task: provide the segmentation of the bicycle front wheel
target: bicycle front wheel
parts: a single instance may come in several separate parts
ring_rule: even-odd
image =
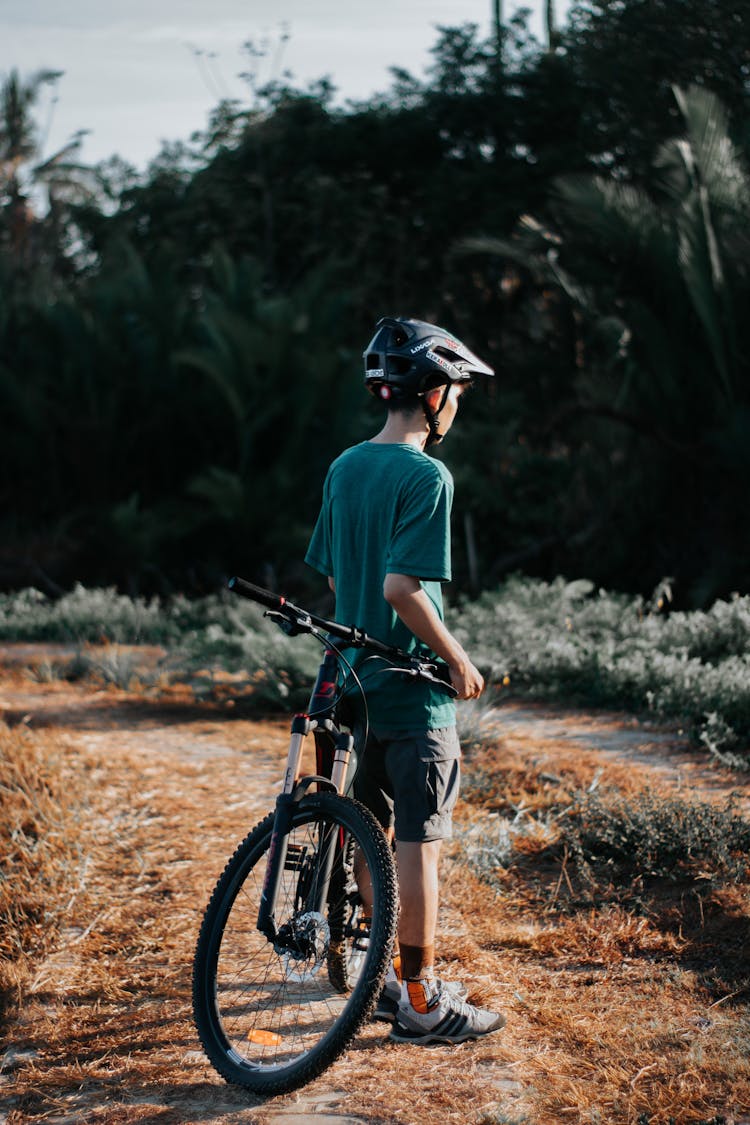
[[[323,793],[303,798],[294,814],[275,909],[278,932],[295,934],[295,942],[271,941],[256,928],[274,817],[266,817],[239,846],[221,876],[206,911],[196,949],[193,978],[193,1005],[197,1029],[209,1059],[226,1080],[263,1094],[287,1092],[315,1078],[342,1053],[370,1015],[382,987],[393,944],[397,913],[396,875],[391,851],[376,820],[363,806],[335,794]],[[311,910],[311,888],[319,886],[327,852],[333,846],[334,853],[326,903]],[[361,886],[372,886],[372,916],[365,930],[354,870]]]

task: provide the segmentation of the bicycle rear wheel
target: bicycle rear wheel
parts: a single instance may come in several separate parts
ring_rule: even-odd
[[[393,944],[397,912],[396,874],[390,849],[375,818],[361,805],[335,794],[321,793],[304,798],[295,812],[276,904],[276,922],[280,931],[297,935],[296,952],[282,940],[272,944],[256,927],[274,816],[270,814],[247,836],[228,863],[207,906],[197,945],[193,973],[193,1004],[196,1026],[209,1059],[226,1080],[265,1095],[291,1090],[315,1078],[342,1053],[370,1015],[382,987]],[[321,910],[310,910],[309,891],[316,884],[322,864],[323,843],[334,840],[335,853],[326,906]],[[367,939],[363,941],[352,856],[357,849],[360,878],[365,870],[373,887],[372,918]],[[357,968],[341,975],[340,964]]]

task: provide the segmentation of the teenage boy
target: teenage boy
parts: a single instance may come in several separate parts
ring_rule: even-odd
[[[451,579],[450,522],[453,482],[448,469],[424,450],[442,440],[452,426],[462,393],[476,377],[491,377],[494,372],[444,329],[411,318],[382,318],[364,355],[366,387],[388,407],[386,422],[377,436],[344,452],[330,467],[325,483],[322,507],[305,560],[326,577],[336,596],[336,620],[357,624],[372,636],[409,651],[425,648],[447,664],[459,699],[477,698],[485,687],[481,674],[444,623],[441,584]],[[346,653],[366,684],[367,713],[354,722],[358,756],[354,793],[395,836],[400,903],[396,965],[380,999],[375,1016],[393,1021],[391,1038],[412,1043],[461,1042],[498,1030],[505,1022],[502,1015],[467,1004],[465,987],[440,981],[434,972],[438,896],[438,864],[442,841],[450,837],[460,777],[460,753],[453,700],[436,686],[381,672],[365,651]],[[366,746],[359,744],[366,728]]]

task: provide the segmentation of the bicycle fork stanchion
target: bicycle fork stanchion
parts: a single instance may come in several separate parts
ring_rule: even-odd
[[[275,907],[281,878],[285,867],[288,842],[296,800],[294,792],[299,776],[303,741],[310,729],[310,721],[306,715],[295,715],[292,723],[290,743],[282,792],[277,798],[265,878],[260,900],[257,927],[273,944],[279,934],[275,917]]]
[[[308,909],[322,913],[326,904],[333,866],[338,846],[344,843],[339,837],[339,829],[335,827],[328,830],[324,839],[324,831],[321,826],[320,852],[321,858],[317,876],[308,901]],[[343,795],[353,744],[353,737],[340,731],[336,738],[332,772],[330,780],[339,795]]]
[[[275,907],[280,881],[285,866],[288,841],[295,803],[290,794],[280,794],[276,801],[275,814],[268,856],[265,878],[260,900],[257,927],[273,944],[279,934],[275,917]]]
[[[297,791],[304,738],[317,727],[317,723],[306,715],[297,715],[293,718],[287,763],[282,792],[277,798],[266,872],[259,908],[257,927],[273,944],[278,939],[279,933],[275,916],[275,905],[286,862],[288,841],[295,807],[307,789],[307,785]],[[321,860],[315,882],[308,900],[308,909],[322,911],[325,905],[336,848],[335,832],[328,840],[320,840]],[[331,778],[318,777],[305,779],[308,784],[313,780],[343,794],[353,746],[353,736],[337,731]]]
[[[331,773],[331,781],[340,795],[344,794],[350,760],[354,745],[353,736],[340,731],[336,737],[333,765]]]

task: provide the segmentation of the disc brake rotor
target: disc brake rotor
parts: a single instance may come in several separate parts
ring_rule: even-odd
[[[299,952],[287,948],[281,952],[285,978],[290,981],[301,982],[312,979],[326,962],[330,940],[330,929],[324,916],[318,912],[311,911],[298,916],[293,921],[295,940]]]

